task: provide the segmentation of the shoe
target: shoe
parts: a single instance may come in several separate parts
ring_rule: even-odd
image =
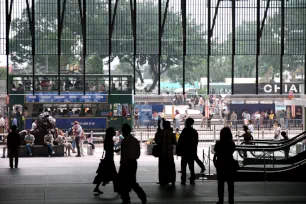
[[[186,184],[186,182],[180,182],[182,183],[180,184],[185,186]]]
[[[81,155],[77,155],[74,157],[81,157]]]
[[[15,166],[15,168],[18,168],[18,166]]]
[[[191,180],[190,185],[195,185],[196,184],[193,180],[192,182]]]
[[[71,156],[69,153],[68,156]]]
[[[10,166],[10,168],[13,168],[13,166]]]
[[[5,156],[0,157],[3,158],[5,158]]]
[[[32,156],[32,153],[28,154],[31,156]]]
[[[146,204],[147,202],[146,196],[145,198],[142,198],[141,200],[142,204]]]
[[[51,155],[48,155],[48,157],[51,157]]]
[[[178,171],[178,173],[182,173],[182,171]]]
[[[94,194],[97,195],[103,194],[103,192],[98,189],[94,189]]]
[[[54,150],[53,152],[52,150],[52,154],[55,154]]]

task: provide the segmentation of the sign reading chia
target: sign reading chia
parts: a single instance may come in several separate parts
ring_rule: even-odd
[[[258,86],[258,93],[261,94],[280,94],[281,85],[278,83],[259,83]],[[256,84],[234,84],[234,94],[255,94],[256,92]],[[294,94],[299,94],[301,89],[302,83],[283,83],[282,86],[283,94],[288,94],[291,90],[293,93]]]

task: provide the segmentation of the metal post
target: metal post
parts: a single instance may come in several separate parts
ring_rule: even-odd
[[[143,142],[143,132],[140,132],[140,139],[142,145]]]
[[[262,139],[264,139],[264,128],[262,131]]]
[[[211,171],[210,158],[210,151],[211,153],[210,149],[211,150],[209,145],[208,159],[209,161],[208,165],[209,165],[208,169],[209,167],[209,175],[211,175]]]
[[[266,183],[266,154],[265,150],[263,150],[264,156],[264,180]]]
[[[214,130],[214,144],[216,141],[216,130]]]

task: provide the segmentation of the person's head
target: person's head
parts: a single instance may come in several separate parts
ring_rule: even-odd
[[[123,137],[126,137],[130,135],[131,131],[131,126],[128,124],[123,124],[121,130]]]
[[[113,137],[113,135],[114,137],[116,133],[114,129],[115,128],[110,127],[108,129],[107,127],[105,138],[105,142],[107,142],[112,141]]]
[[[153,110],[153,113],[156,113],[156,110]]]
[[[273,110],[271,110],[270,113],[273,113]]]
[[[285,112],[285,110],[282,110],[282,112]]]
[[[176,132],[179,132],[179,130],[180,129],[176,128]]]
[[[78,121],[74,121],[74,125],[78,125],[80,123]]]
[[[137,113],[139,109],[137,108],[135,110]]]
[[[287,135],[285,131],[282,131],[281,134],[282,137],[286,137]]]
[[[190,127],[194,124],[194,120],[192,118],[188,118],[185,123],[186,127]]]
[[[231,141],[232,139],[232,135],[231,131],[229,127],[225,127],[221,129],[220,134],[220,141]]]
[[[121,131],[119,130],[117,131],[116,132],[116,136],[120,136],[121,135]]]
[[[163,124],[163,128],[166,129],[170,129],[171,125],[169,121],[164,121]]]
[[[248,120],[248,123],[251,124],[252,124],[252,120]]]
[[[235,114],[235,111],[231,112],[234,114]]]
[[[243,125],[243,129],[246,133],[247,132],[249,128],[245,125]]]
[[[27,134],[30,135],[30,130],[27,130]]]
[[[52,134],[51,130],[49,130],[48,133],[49,135]]]
[[[188,110],[186,108],[185,113],[188,113]]]
[[[12,132],[16,132],[17,131],[17,127],[18,126],[14,125],[11,127]]]

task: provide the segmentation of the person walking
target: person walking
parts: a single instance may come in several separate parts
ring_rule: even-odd
[[[11,132],[8,134],[7,141],[8,154],[9,158],[10,168],[13,168],[13,160],[15,157],[15,168],[18,168],[19,150],[21,143],[20,136],[18,132],[17,131],[17,126],[15,125],[14,124],[11,128]]]
[[[227,182],[228,188],[228,200],[230,204],[234,204],[234,175],[236,171],[235,166],[235,162],[233,158],[233,154],[235,150],[235,143],[233,142],[231,130],[227,127],[224,127],[220,132],[220,141],[217,141],[217,142],[214,148],[215,153],[214,156],[213,161],[217,171],[218,189],[218,196],[219,200],[218,200],[217,204],[223,204],[224,202],[224,183]]]
[[[101,159],[101,162],[97,171],[96,170],[97,175],[95,178],[93,183],[97,185],[96,186],[94,190],[95,195],[103,194],[102,190],[101,192],[99,188],[99,187],[103,182],[102,186],[104,186],[110,182],[111,181],[113,181],[114,188],[114,192],[119,192],[118,180],[118,176],[114,161],[114,147],[113,136],[115,135],[115,131],[114,128],[107,128],[104,143],[104,151],[105,155],[103,159]]]
[[[195,184],[195,181],[194,162],[197,156],[198,135],[197,131],[192,127],[194,121],[191,117],[186,120],[185,127],[180,136],[177,146],[177,156],[181,156],[181,174],[182,172],[181,179],[181,183],[182,185],[186,185],[186,169],[188,163],[191,175],[190,180],[190,184]]]
[[[198,105],[199,104],[200,113],[204,112],[203,111],[204,101],[202,97],[203,96],[200,96],[199,101]]]
[[[236,135],[239,137],[243,137],[244,139],[245,144],[251,144],[253,143],[249,142],[253,140],[253,137],[249,130],[248,126],[245,126],[244,124],[243,128],[244,134],[240,136]],[[247,151],[244,150],[243,153],[245,158],[247,158]]]
[[[237,113],[236,115],[235,111],[233,111],[230,118],[232,126],[233,127],[237,127]]]
[[[73,126],[75,135],[75,141],[77,149],[77,153],[76,157],[81,157],[80,143],[81,137],[83,131],[81,125],[80,126],[78,121],[75,121],[74,124],[74,128]]]
[[[0,133],[4,133],[6,122],[5,124],[5,120],[1,114],[0,115]]]
[[[120,192],[121,194],[122,204],[130,204],[130,199],[129,193],[132,189],[141,200],[142,204],[146,204],[147,202],[146,194],[137,182],[136,176],[137,172],[137,160],[140,156],[140,148],[139,141],[131,135],[131,128],[127,123],[122,126],[122,132],[124,139],[121,146],[121,157],[119,173],[119,180],[121,189]]]
[[[174,134],[169,121],[165,121],[163,125],[164,129],[162,130],[157,132],[154,139],[157,144],[161,146],[160,150],[161,150],[159,157],[158,165],[159,183],[162,186],[167,186],[170,182],[172,186],[175,186],[176,176],[176,174],[173,151],[173,145],[176,145],[176,139],[175,134]]]
[[[175,113],[175,119],[174,117],[175,121],[175,128],[181,129],[180,128],[180,114],[178,110],[176,110]]]

